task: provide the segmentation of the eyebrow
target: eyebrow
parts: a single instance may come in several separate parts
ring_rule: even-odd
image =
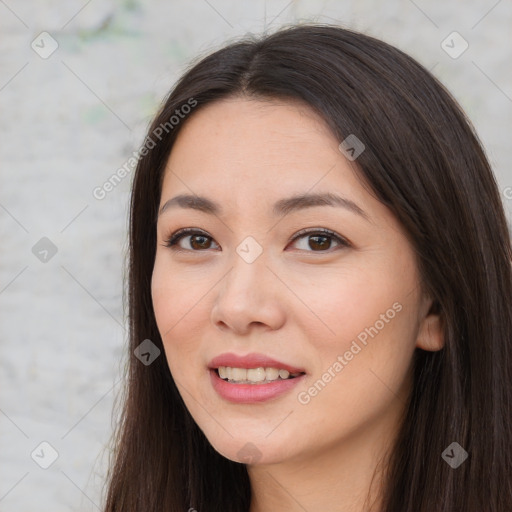
[[[360,216],[369,221],[368,215],[354,202],[341,196],[331,193],[318,193],[314,194],[301,194],[279,200],[274,205],[272,209],[274,216],[284,216],[292,212],[312,207],[323,206],[340,207],[348,210]],[[162,206],[159,212],[159,216],[171,208],[177,207],[197,210],[212,215],[221,216],[223,212],[222,207],[214,201],[205,197],[195,195],[181,194],[170,199]]]

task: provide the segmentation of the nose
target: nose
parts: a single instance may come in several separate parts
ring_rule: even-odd
[[[286,289],[267,266],[267,260],[261,256],[250,264],[235,254],[232,267],[214,290],[216,291],[211,313],[211,320],[215,326],[222,330],[230,330],[240,335],[248,334],[256,326],[261,329],[266,328],[273,330],[278,329],[285,323],[285,304],[286,299],[283,295]]]

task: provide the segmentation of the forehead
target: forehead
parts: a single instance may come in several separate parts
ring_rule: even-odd
[[[164,181],[164,188],[186,189],[187,185],[195,192],[194,187],[227,188],[236,189],[241,193],[257,193],[264,190],[267,194],[280,189],[303,193],[317,184],[328,188],[344,183],[346,189],[361,187],[351,162],[345,159],[338,149],[339,143],[322,118],[306,105],[296,102],[231,98],[206,106],[191,115],[179,133],[168,160]]]

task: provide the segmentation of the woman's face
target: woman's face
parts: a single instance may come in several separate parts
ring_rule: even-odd
[[[179,195],[199,196],[210,202],[174,201],[160,213],[157,226],[157,248],[152,283],[153,306],[171,373],[187,408],[214,448],[230,460],[262,464],[294,461],[345,446],[353,448],[393,433],[411,385],[411,363],[415,346],[434,351],[440,348],[433,316],[428,314],[431,301],[421,295],[413,250],[396,218],[358,182],[353,163],[339,150],[339,142],[311,110],[293,104],[232,98],[212,104],[194,113],[180,132],[166,167],[159,207]],[[224,382],[216,373],[217,366],[251,368],[255,371],[222,370],[238,380],[275,379],[287,366],[305,373],[296,378],[256,384]],[[256,358],[245,361],[211,361],[226,352],[243,357],[251,353],[278,361],[273,363]],[[165,246],[171,235],[186,227],[198,232],[184,235],[171,246]],[[334,202],[291,197],[328,194],[342,198]]]

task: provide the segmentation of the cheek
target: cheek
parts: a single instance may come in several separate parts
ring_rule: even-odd
[[[190,272],[167,261],[164,254],[157,254],[151,284],[152,302],[158,327],[164,338],[174,337],[176,332],[183,328],[184,323],[189,327],[192,323],[191,318],[196,312],[197,308],[201,305],[202,299],[209,286],[208,280],[197,276],[194,270]]]
[[[378,331],[384,330],[400,316],[399,310],[403,309],[402,301],[406,294],[406,285],[402,284],[405,280],[394,280],[391,276],[385,277],[369,267],[365,270],[353,269],[341,272],[330,269],[300,278],[294,277],[294,293],[308,309],[298,308],[305,314],[300,317],[312,339],[324,340],[325,346],[343,349],[346,344],[359,336],[362,342],[370,336],[366,329],[376,325]]]
[[[163,340],[165,341],[165,332],[170,329],[175,322],[179,305],[179,301],[176,300],[177,294],[177,284],[174,278],[175,274],[167,271],[164,265],[159,262],[159,258],[157,257],[154,268],[152,277],[151,286],[152,303],[157,325]]]
[[[328,342],[317,335],[314,350],[318,359],[313,372],[297,395],[298,407],[303,423],[303,428],[317,428],[319,418],[323,418],[324,441],[337,440],[341,432],[347,436],[354,434],[366,425],[388,420],[406,399],[411,384],[407,378],[414,349],[410,325],[405,308],[398,312],[393,309],[389,316],[396,315],[387,323],[379,319],[379,314],[388,311],[388,302],[384,301],[384,309],[377,302],[369,308],[370,297],[357,316],[340,313],[333,325],[337,337]]]
[[[340,400],[340,391],[351,391],[351,396],[345,398],[356,408],[359,400],[379,390],[385,395],[390,393],[389,389],[399,390],[408,371],[414,350],[416,330],[416,295],[410,291],[414,288],[414,273],[403,272],[401,278],[389,274],[385,279],[382,273],[369,270],[362,272],[354,272],[317,279],[314,288],[303,283],[302,292],[312,313],[302,316],[301,327],[317,358],[308,386],[320,379],[318,389],[329,386],[332,391],[332,400]]]
[[[194,326],[199,325],[198,316],[205,313],[201,311],[201,298],[204,292],[196,287],[191,287],[182,274],[159,263],[157,258],[154,269],[151,286],[153,308],[158,329],[161,337],[168,362],[173,376],[186,376],[197,364],[193,366],[188,362],[192,360],[197,348],[193,343],[194,337]]]

